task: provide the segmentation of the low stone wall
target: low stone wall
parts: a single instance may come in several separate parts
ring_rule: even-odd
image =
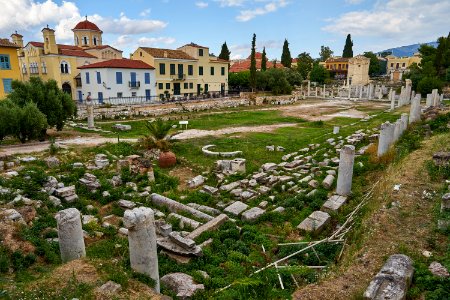
[[[225,98],[214,100],[170,103],[164,104],[149,104],[131,105],[103,106],[94,107],[94,117],[97,119],[113,119],[123,117],[141,116],[148,117],[153,117],[172,114],[176,114],[205,111],[210,110],[228,108],[233,108],[243,106],[272,104],[273,105],[286,105],[294,103],[297,101],[297,97],[289,96],[268,96],[266,97],[258,97],[253,101],[247,98]],[[85,106],[78,106],[77,119],[87,119],[87,111]]]

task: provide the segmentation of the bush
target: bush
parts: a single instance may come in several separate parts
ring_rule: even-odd
[[[442,91],[443,84],[442,81],[437,78],[433,77],[423,77],[419,82],[417,88],[418,92],[424,95],[431,93],[433,89],[437,89],[440,91]]]
[[[18,107],[11,102],[7,100],[2,100],[4,101],[0,101],[0,141],[4,139],[4,137],[9,136],[15,135],[18,131],[20,111]]]

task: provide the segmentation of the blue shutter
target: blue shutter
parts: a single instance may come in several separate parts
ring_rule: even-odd
[[[3,79],[4,92],[7,94],[11,92],[12,90],[12,79]]]
[[[131,85],[132,87],[136,87],[137,86],[136,81],[136,74],[135,72],[131,72],[130,74],[131,80]]]
[[[151,90],[150,89],[146,89],[145,92],[147,102],[149,100],[151,100]]]
[[[86,84],[90,84],[90,79],[89,72],[86,72]]]
[[[150,84],[150,73],[145,73],[145,84]]]
[[[123,83],[122,78],[122,72],[116,72],[116,84],[121,84]]]
[[[101,84],[102,83],[101,78],[101,73],[100,72],[96,72],[97,82],[99,84]]]
[[[82,100],[82,91],[78,91],[78,98],[79,102],[82,102],[83,98]]]
[[[0,55],[0,69],[9,69],[7,70],[11,69],[10,60],[10,59],[9,55],[5,55],[7,54],[3,55]]]
[[[102,92],[98,92],[98,99],[99,103],[103,103],[103,93]]]

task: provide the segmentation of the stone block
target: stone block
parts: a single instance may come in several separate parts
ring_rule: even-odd
[[[346,203],[347,197],[338,195],[333,195],[324,203],[321,209],[324,211],[329,212],[337,212],[341,207],[343,205]]]
[[[235,202],[224,209],[224,212],[229,213],[235,216],[238,216],[244,211],[248,208],[248,205],[240,201],[237,201]]]
[[[323,230],[323,229],[329,222],[331,218],[329,214],[325,212],[320,211],[316,211],[312,213],[296,227],[299,229],[308,232],[314,233],[318,233]]]
[[[192,189],[195,188],[199,187],[201,185],[205,182],[205,178],[203,176],[199,175],[195,177],[188,181],[188,187]]]
[[[242,221],[248,222],[252,222],[255,221],[266,212],[265,210],[258,207],[254,207],[244,212],[241,217]]]
[[[193,231],[187,235],[187,238],[194,239],[200,236],[203,232],[214,230],[218,228],[229,219],[227,215],[223,214],[220,214],[220,215],[211,220],[197,228]]]

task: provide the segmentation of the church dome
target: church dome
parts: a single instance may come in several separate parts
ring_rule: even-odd
[[[97,25],[91,22],[86,19],[86,20],[80,22],[71,30],[90,30],[95,31],[102,32],[98,27]]]

